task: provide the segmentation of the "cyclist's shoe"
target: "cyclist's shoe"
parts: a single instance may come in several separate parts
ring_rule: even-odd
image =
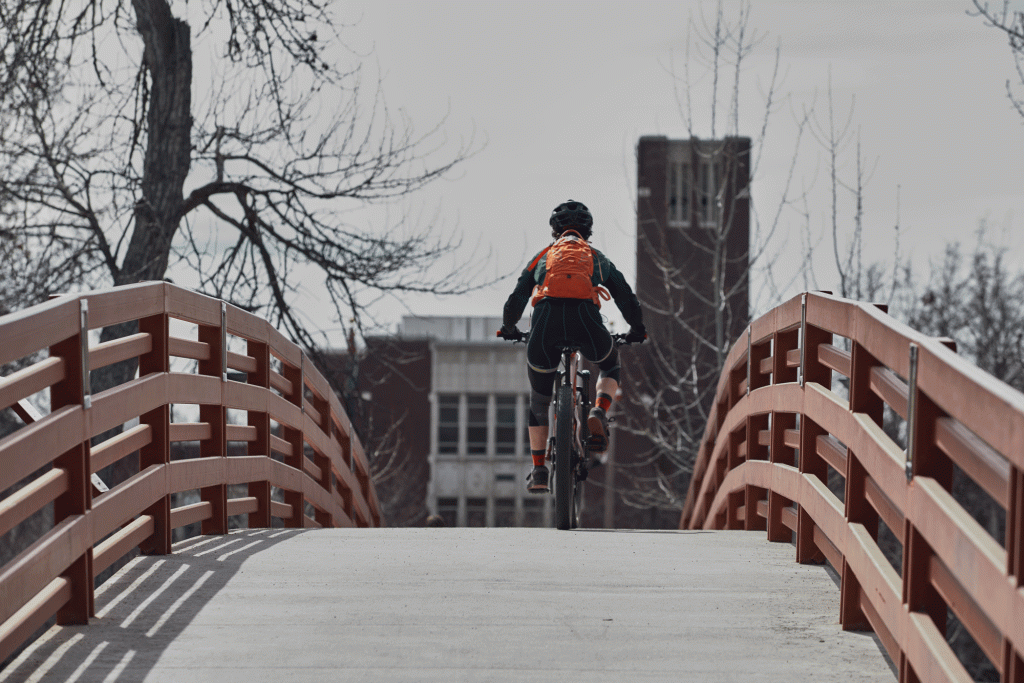
[[[590,433],[590,438],[588,442],[589,450],[593,453],[603,453],[607,451],[608,447],[608,421],[607,416],[604,410],[598,407],[594,407],[589,414],[587,425]]]
[[[545,466],[535,466],[529,476],[527,489],[529,493],[536,494],[549,493],[549,469]]]

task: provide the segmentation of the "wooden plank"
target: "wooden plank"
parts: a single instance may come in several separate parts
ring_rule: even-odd
[[[34,597],[87,551],[91,543],[91,537],[88,520],[82,515],[73,515],[59,523],[0,570],[0,586],[3,586],[4,599],[0,601],[0,623],[6,622],[23,606]]]
[[[320,424],[322,424],[322,417],[320,413],[311,402],[304,398],[303,399],[303,411],[306,417],[311,420],[311,426],[320,431]],[[306,425],[309,424],[304,422],[303,428],[306,432]]]
[[[201,441],[210,439],[212,434],[212,429],[210,424],[206,422],[201,422],[197,423],[171,423],[169,426],[170,442]]]
[[[171,356],[203,361],[209,360],[211,351],[209,344],[202,342],[175,337],[172,336],[168,338],[168,354]]]
[[[893,662],[899,662],[901,649],[897,640],[892,634],[886,624],[873,605],[865,591],[861,590],[859,598],[859,605],[861,609],[875,633],[878,637],[890,658]]]
[[[1024,468],[1024,394],[989,375],[940,344],[921,344],[919,355],[918,386],[943,411],[955,418],[989,446],[1009,459],[1019,470]]]
[[[116,427],[120,427],[129,421],[158,408],[167,403],[167,375],[162,373],[153,373],[93,395],[92,400],[92,407],[88,412],[87,436],[91,438]]]
[[[1009,460],[980,439],[961,423],[951,417],[937,419],[936,428],[936,443],[968,476],[980,486],[1005,510],[1008,505],[1008,496],[1011,466]]]
[[[4,340],[0,348],[0,366],[15,361],[50,347],[79,333],[79,321],[80,311],[77,297],[68,296],[56,299],[4,316],[0,325],[0,339]]]
[[[1014,642],[1019,642],[1024,626],[1018,623],[1015,610],[1022,600],[1011,587],[1005,576],[1006,551],[980,526],[939,483],[929,477],[917,476],[914,480],[908,503],[907,517],[956,580],[970,594],[986,617],[999,627]]]
[[[235,485],[261,481],[266,481],[272,476],[273,462],[270,458],[259,455],[233,456],[226,459],[225,464],[225,484],[230,485]]]
[[[790,530],[795,532],[797,528],[798,520],[797,512],[792,507],[785,507],[780,511],[781,523]]]
[[[226,425],[226,440],[230,442],[251,442],[257,440],[257,430],[255,426],[239,425]]]
[[[908,393],[908,385],[890,369],[880,366],[873,366],[869,373],[869,385],[873,393],[883,400],[888,405],[903,419],[907,419]]]
[[[844,350],[831,344],[820,344],[818,348],[818,360],[824,365],[834,371],[849,378],[852,366],[852,355],[850,351]]]
[[[50,357],[20,370],[0,379],[0,410],[9,407],[30,396],[51,386],[64,379],[65,369],[65,361],[59,357]]]
[[[333,393],[330,384],[316,368],[311,361],[307,358],[304,363],[304,379],[306,384],[312,391],[314,395],[320,399],[325,399]]]
[[[203,521],[212,517],[213,511],[212,503],[208,502],[199,502],[192,504],[172,509],[170,517],[170,524],[172,529],[178,528]]]
[[[229,351],[227,353],[227,368],[246,373],[252,373],[257,371],[257,363],[256,359],[249,356]]]
[[[153,431],[151,426],[147,424],[139,424],[105,441],[91,449],[91,458],[90,473],[94,473],[151,443]]]
[[[170,373],[165,375],[167,390],[165,402],[175,404],[219,405],[223,403],[223,389],[228,383],[222,382],[220,376],[208,376],[180,373]]]
[[[293,389],[292,382],[291,382],[275,371],[270,371],[270,385],[281,393],[282,396],[291,396]]]
[[[205,488],[226,484],[226,471],[228,458],[210,457],[174,461],[168,464],[169,490],[175,492]]]
[[[90,515],[93,538],[101,538],[121,527],[124,523],[138,515],[168,494],[166,465],[152,465],[142,472],[116,486],[95,501]]]
[[[843,445],[832,435],[822,435],[817,437],[816,442],[816,448],[817,454],[821,457],[841,475],[845,476],[847,467],[848,453],[848,449]]]
[[[131,550],[142,543],[153,534],[155,528],[154,519],[151,515],[141,515],[105,540],[95,546],[93,558],[93,574],[94,578]]]
[[[865,497],[887,526],[897,538],[901,538],[902,531],[904,527],[905,516],[889,499],[874,480],[869,477],[865,481]]]
[[[909,612],[906,617],[907,629],[907,636],[902,643],[904,652],[919,681],[947,681],[953,683],[973,683],[973,679],[968,674],[947,643],[944,634],[940,633],[934,622],[927,614],[918,612]]]
[[[843,564],[843,554],[831,541],[828,537],[816,523],[813,532],[813,539],[816,546],[824,555],[832,567],[837,572],[841,572]]]
[[[0,440],[0,491],[6,490],[71,448],[81,443],[84,437],[83,411],[81,407],[72,405],[59,409],[33,424],[25,426]]]
[[[56,577],[5,622],[0,625],[0,661],[4,661],[34,633],[40,628],[62,607],[72,598],[71,581],[64,577]]]
[[[785,446],[792,448],[799,448],[800,444],[800,433],[798,429],[786,429],[784,432],[784,436],[783,441]]]
[[[0,502],[0,537],[2,535],[68,490],[69,481],[67,470],[58,468],[53,468],[16,492]]]
[[[165,291],[168,285],[163,282],[145,282],[93,291],[78,297],[89,301],[89,329],[96,329],[162,313],[164,309]]]
[[[289,442],[275,435],[271,435],[270,440],[271,446],[273,451],[281,454],[287,457],[292,455],[292,447]]]
[[[276,357],[283,362],[293,367],[299,367],[302,362],[302,353],[299,347],[289,340],[279,331],[268,323],[267,328],[267,342],[272,355]]]
[[[971,596],[956,580],[938,557],[930,555],[928,569],[931,583],[949,608],[966,628],[978,645],[996,668],[1001,670],[1002,662],[1002,635],[997,627],[985,615],[979,608]]]
[[[272,393],[259,386],[228,381],[224,383],[222,388],[223,396],[222,403],[227,408],[257,412],[267,412],[268,398]]]
[[[138,333],[99,344],[89,350],[89,367],[91,371],[148,353],[152,350],[152,336],[147,333]]]
[[[266,342],[268,322],[260,317],[230,304],[226,308],[226,325],[228,334],[258,342]]]
[[[242,497],[244,498],[229,499],[227,503],[227,513],[229,517],[244,514],[249,514],[257,512],[259,508],[258,498],[254,497]]]
[[[294,513],[292,507],[289,505],[275,501],[271,501],[271,516],[283,519],[290,519]]]
[[[166,311],[171,317],[200,325],[220,326],[221,306],[221,301],[168,283],[166,297]]]

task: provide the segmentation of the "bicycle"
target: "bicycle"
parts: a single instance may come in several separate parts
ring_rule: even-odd
[[[589,450],[590,434],[586,419],[593,405],[590,396],[590,371],[579,367],[581,358],[578,345],[560,346],[561,357],[560,368],[556,376],[552,402],[549,408],[549,433],[548,452],[552,465],[553,484],[550,489],[555,498],[555,526],[560,530],[569,530],[579,527],[583,504],[583,486],[595,461],[600,465],[600,460],[591,457]],[[498,336],[513,342],[526,342],[529,334],[520,332],[518,336],[504,335],[499,329]],[[616,334],[611,336],[616,346],[629,345],[624,334]]]

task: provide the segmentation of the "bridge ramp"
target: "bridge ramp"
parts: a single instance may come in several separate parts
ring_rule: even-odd
[[[101,588],[96,599],[97,618],[87,627],[53,628],[0,673],[3,681],[149,681],[175,683],[290,681],[785,681],[892,681],[896,679],[873,634],[844,632],[839,627],[839,590],[826,568],[794,564],[794,546],[766,542],[764,532],[559,531],[544,529],[388,529],[248,530],[181,542],[170,556],[136,558]]]

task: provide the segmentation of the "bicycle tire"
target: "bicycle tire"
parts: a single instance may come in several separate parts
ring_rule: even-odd
[[[555,460],[554,474],[556,527],[561,530],[568,530],[572,528],[575,478],[572,468],[572,421],[573,411],[571,387],[567,381],[561,381],[557,390]]]

